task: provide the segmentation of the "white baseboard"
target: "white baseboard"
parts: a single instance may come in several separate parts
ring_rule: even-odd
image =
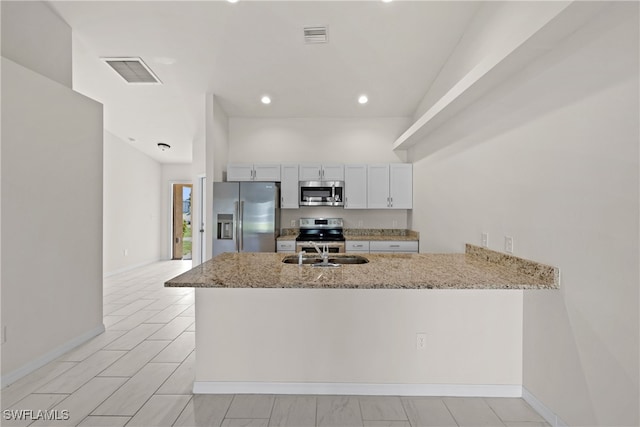
[[[5,387],[36,370],[71,350],[105,331],[105,326],[102,324],[86,332],[57,347],[38,358],[5,375],[2,375],[0,380],[1,388]]]
[[[404,396],[448,396],[471,397],[522,397],[522,385],[470,385],[448,384],[382,384],[360,383],[312,383],[250,382],[225,382],[195,381],[193,388],[193,394],[293,394],[334,395],[381,395]]]
[[[561,419],[549,408],[545,405],[539,400],[529,391],[524,387],[522,387],[522,398],[539,414],[553,427],[568,427],[568,424]]]

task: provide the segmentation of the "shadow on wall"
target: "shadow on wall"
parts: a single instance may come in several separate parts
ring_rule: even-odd
[[[600,22],[603,31],[593,31],[592,26],[588,25],[570,36],[548,53],[538,58],[500,85],[492,89],[478,101],[454,116],[455,126],[451,125],[450,120],[444,123],[420,143],[410,149],[410,161],[415,162],[438,153],[437,159],[449,157],[521,126],[537,118],[593,95],[622,82],[637,78],[638,68],[637,57],[630,56],[621,61],[617,49],[600,48],[601,55],[596,58],[581,54],[582,49],[604,47],[611,38],[616,38],[620,44],[628,44],[631,50],[637,43],[637,39],[629,38],[625,29],[617,25],[619,18],[615,13],[609,13],[608,17]],[[581,70],[585,72],[567,74],[562,71],[567,69]],[[567,61],[574,61],[573,66],[567,67]],[[549,82],[554,82],[555,87],[550,87]]]

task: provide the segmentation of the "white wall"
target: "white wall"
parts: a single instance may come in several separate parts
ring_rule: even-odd
[[[74,92],[70,88],[2,57],[2,325],[7,328],[6,343],[2,344],[2,372],[3,386],[58,356],[65,350],[102,331],[102,105]],[[11,19],[5,11],[2,18]]]
[[[384,393],[390,385],[399,393],[434,390],[451,393],[449,386],[462,393],[503,393],[507,390],[519,389],[522,377],[522,290],[426,290],[352,289],[196,289],[196,345],[198,349],[196,364],[196,382],[209,382],[243,382],[249,388],[261,383],[296,383],[299,388],[323,393],[354,389],[350,385],[357,384],[368,393]],[[428,335],[425,350],[416,350],[416,332]],[[233,328],[218,326],[233,324]]]
[[[638,3],[612,3],[598,18],[427,137],[409,153],[414,163],[414,209],[413,227],[422,234],[421,249],[432,252],[460,251],[465,242],[479,243],[481,232],[489,232],[489,248],[503,250],[504,235],[515,237],[515,255],[558,266],[563,277],[560,291],[525,291],[524,316],[524,387],[569,425],[638,425],[639,348],[638,205],[639,177],[638,154],[639,126]]]
[[[172,253],[173,199],[173,184],[193,184],[192,179],[192,164],[161,164],[161,212],[160,219],[161,229],[160,240],[162,249],[161,254],[161,259],[172,259]],[[195,197],[195,193],[193,193],[191,198]]]
[[[493,63],[516,48],[568,6],[572,2],[564,1],[541,2],[531,1],[498,1],[496,2],[483,2],[456,47],[420,103],[414,115],[414,119],[420,117],[452,88],[479,64],[486,61]]]
[[[3,15],[9,19],[2,20],[1,31],[2,56],[68,87],[72,87],[72,61],[71,28],[43,1],[2,1],[0,5],[3,11]]]
[[[401,162],[405,160],[403,153],[396,153],[391,149],[394,141],[410,124],[408,118],[299,118],[277,119],[229,118],[229,162],[251,162],[302,163],[307,162],[372,163]],[[339,216],[345,219],[345,227],[356,228],[362,220],[362,228],[408,228],[407,210],[354,210],[307,207],[298,209],[282,209],[281,214],[281,227],[291,227],[291,221],[303,217]]]
[[[163,223],[161,221],[163,189],[161,165],[110,132],[105,131],[104,157],[104,274],[108,275],[134,268],[160,259],[162,244],[160,236]]]
[[[317,162],[362,163],[402,162],[404,158],[392,151],[391,147],[396,138],[410,125],[409,118],[363,118],[359,119],[327,118],[299,118],[275,119],[236,118],[232,116],[229,120],[229,143],[228,162]]]

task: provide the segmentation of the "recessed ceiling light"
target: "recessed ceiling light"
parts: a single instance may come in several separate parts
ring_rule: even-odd
[[[162,150],[163,151],[165,151],[171,148],[171,146],[169,144],[161,142],[157,143],[158,148]]]
[[[393,1],[394,0],[381,0],[385,3],[389,3]]]
[[[226,0],[230,3],[237,3],[238,0]]]
[[[266,105],[267,105],[271,103],[271,99],[268,95],[264,95],[263,97],[262,95],[261,102]]]
[[[366,104],[368,101],[368,97],[365,95],[360,95],[358,99],[358,102],[361,104]]]

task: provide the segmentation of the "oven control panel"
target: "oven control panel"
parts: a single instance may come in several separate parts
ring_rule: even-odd
[[[300,228],[315,228],[313,229],[322,228],[343,228],[343,218],[299,218],[299,224]]]

